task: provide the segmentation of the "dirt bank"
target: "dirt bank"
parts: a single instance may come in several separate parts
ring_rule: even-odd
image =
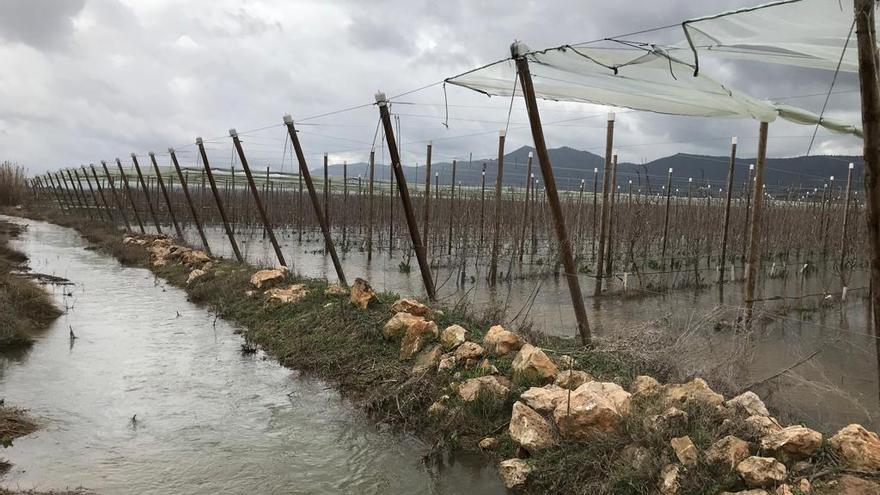
[[[729,400],[698,379],[676,384],[664,363],[648,362],[622,351],[583,348],[570,341],[548,338],[519,329],[492,328],[498,317],[472,308],[428,308],[390,293],[370,294],[365,289],[352,297],[320,280],[300,278],[282,271],[259,271],[256,267],[214,258],[155,236],[124,237],[117,231],[60,217],[51,221],[74,226],[100,247],[126,263],[147,267],[223,318],[240,323],[245,341],[243,352],[258,346],[286,366],[329,380],[376,421],[418,433],[440,452],[457,448],[483,451],[488,462],[499,462],[500,475],[510,487],[530,493],[688,494],[734,492],[754,489],[750,493],[842,493],[854,483],[865,489],[859,493],[880,493],[880,486],[872,481],[880,470],[880,438],[856,428],[845,429],[829,439],[808,427],[779,425],[756,395],[745,394]]]

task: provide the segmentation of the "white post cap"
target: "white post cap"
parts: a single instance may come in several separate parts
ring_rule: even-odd
[[[375,95],[375,99],[379,106],[383,106],[388,103],[387,102],[384,92],[378,91]]]
[[[237,132],[235,128],[231,128],[230,127],[229,132],[230,137],[237,137]]]
[[[293,120],[290,114],[284,114],[283,119],[284,124],[293,123]]]
[[[668,173],[671,174],[673,173],[673,168],[670,167],[668,170]]]
[[[499,137],[505,137],[506,133],[506,130],[502,130],[504,129],[500,130],[499,131]]]
[[[533,152],[531,151],[529,151],[528,156],[528,158],[533,158]]]
[[[850,170],[854,169],[854,163],[850,162],[849,164],[849,168]]]
[[[735,135],[733,138],[732,136],[731,143],[732,145],[736,145],[738,141],[737,137]]]
[[[196,137],[195,143],[198,145],[202,145],[203,143],[203,141],[201,137]]]
[[[615,113],[613,112],[608,112],[607,116],[607,120],[611,122],[613,122],[615,119]]]
[[[749,170],[754,170],[754,164],[749,164]]]

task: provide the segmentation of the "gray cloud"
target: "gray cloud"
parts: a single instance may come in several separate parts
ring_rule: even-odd
[[[3,5],[3,13],[0,17],[0,38],[7,41],[24,43],[39,49],[56,49],[63,48],[69,40],[74,31],[73,18],[84,6],[86,0],[75,0],[60,2],[53,0],[7,0]]]
[[[494,156],[498,130],[508,126],[509,98],[489,98],[463,89],[436,84],[444,78],[505,56],[513,39],[521,39],[536,48],[576,42],[676,23],[682,19],[751,4],[756,0],[673,1],[648,3],[636,0],[585,6],[581,0],[552,2],[464,1],[342,0],[322,2],[286,1],[191,0],[184,8],[174,0],[92,0],[57,2],[50,0],[10,0],[0,18],[0,56],[6,67],[0,75],[0,150],[34,172],[181,145],[181,160],[195,161],[191,145],[196,135],[211,138],[209,156],[214,164],[227,167],[232,157],[227,128],[243,130],[277,126],[242,136],[249,156],[256,166],[290,167],[280,115],[290,112],[297,120],[371,102],[376,89],[393,95],[428,85],[392,106],[399,116],[405,160],[410,164],[424,161],[424,144],[433,139],[435,160]],[[623,159],[636,162],[679,152],[726,154],[730,135],[739,135],[743,156],[751,154],[758,125],[751,121],[688,118],[619,111],[616,141]],[[831,79],[828,72],[718,61],[707,66],[722,82],[759,97],[801,97],[785,101],[818,112]],[[375,140],[377,108],[368,107],[301,122],[303,146],[315,166],[326,151],[333,161],[364,161],[374,143],[381,158],[382,140]],[[550,146],[569,146],[601,153],[604,145],[604,107],[547,102],[540,104]],[[771,125],[770,155],[787,156],[805,153],[813,128],[784,123]],[[848,75],[840,77],[828,114],[858,120],[857,80]],[[513,148],[531,143],[522,102],[514,99],[510,116],[508,144]],[[858,152],[860,142],[820,131],[813,152]],[[644,41],[673,42],[681,38],[680,28],[633,36]]]

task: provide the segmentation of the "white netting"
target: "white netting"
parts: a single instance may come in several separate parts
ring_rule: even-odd
[[[536,96],[543,99],[600,104],[666,114],[707,117],[748,118],[771,123],[778,116],[796,123],[815,125],[819,120],[819,116],[803,109],[757,99],[719,83],[701,71],[695,74],[692,50],[680,48],[662,48],[654,46],[615,48],[600,48],[583,45],[569,45],[538,51],[530,51],[524,44],[516,43],[513,48],[528,59]],[[515,83],[517,75],[515,60],[506,59],[445,80],[447,82],[491,95],[510,96],[516,87],[516,95],[521,94]],[[860,135],[861,130],[856,126],[822,117],[820,125],[833,131]]]
[[[853,33],[845,53],[844,49],[853,24],[853,0],[786,0],[684,21],[683,27],[690,42],[700,56],[711,55],[812,68],[835,70],[839,61],[841,71],[858,72],[857,51]]]
[[[728,88],[704,74],[693,77],[693,67],[659,49],[619,48],[596,48],[566,45],[561,47],[526,53],[537,96],[544,99],[593,103],[670,114],[709,117],[743,117],[766,121],[774,120],[777,114],[774,106]],[[516,71],[515,61],[508,59],[446,80],[451,83],[493,95],[509,96],[514,87]],[[686,56],[688,51],[679,51]]]

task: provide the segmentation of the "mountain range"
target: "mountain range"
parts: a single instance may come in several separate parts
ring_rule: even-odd
[[[624,189],[628,187],[628,181],[632,180],[634,187],[656,190],[665,185],[669,169],[673,168],[673,185],[678,188],[687,187],[688,179],[692,179],[695,187],[708,185],[714,188],[724,187],[728,173],[729,157],[679,153],[640,164],[619,162],[617,183]],[[834,175],[836,185],[845,184],[849,162],[854,163],[853,180],[860,187],[863,170],[862,156],[815,155],[786,158],[767,158],[765,169],[765,183],[769,189],[779,190],[790,188],[820,188]],[[557,185],[560,189],[577,190],[583,180],[587,191],[592,191],[595,169],[600,190],[605,158],[593,153],[568,147],[561,147],[548,150]],[[492,157],[465,162],[458,162],[456,168],[456,181],[468,186],[480,186],[481,172],[485,166],[487,188],[494,187],[497,170],[497,160]],[[528,154],[534,151],[532,147],[524,146],[505,155],[502,177],[504,186],[524,186],[526,177]],[[749,166],[755,158],[736,158],[734,181],[738,186],[746,182]],[[448,185],[452,177],[452,164],[448,162],[432,163],[432,175],[437,174],[441,185]],[[425,166],[405,166],[404,170],[409,185],[424,184]],[[368,163],[347,164],[347,173],[350,178],[368,176]],[[390,166],[376,164],[375,175],[376,180],[389,180]],[[343,164],[333,164],[328,167],[329,176],[343,176]],[[532,172],[537,180],[541,180],[541,171],[536,157],[532,165]],[[313,175],[320,177],[323,172],[321,168],[313,169]]]

